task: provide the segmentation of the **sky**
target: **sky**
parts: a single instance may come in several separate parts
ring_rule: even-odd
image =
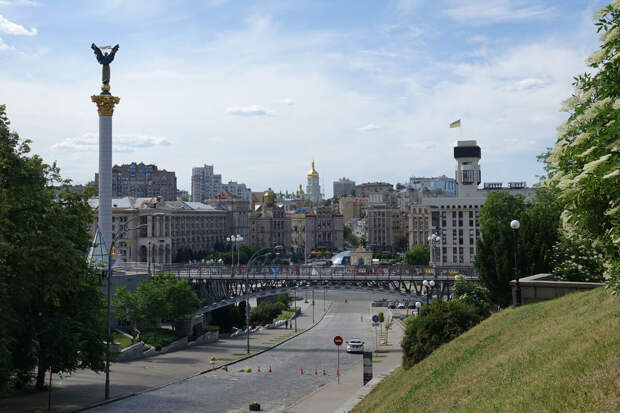
[[[482,182],[524,181],[533,186],[544,171],[536,157],[555,143],[556,127],[566,119],[560,103],[572,94],[572,77],[587,70],[585,59],[600,43],[591,17],[595,11],[609,2],[599,0],[440,0],[430,1],[416,0],[281,0],[246,1],[224,0],[73,0],[0,0],[0,104],[6,104],[12,129],[32,141],[32,150],[49,163],[57,161],[63,176],[81,185],[93,179],[98,167],[98,113],[89,96],[100,93],[101,69],[89,45],[121,45],[111,68],[111,92],[122,99],[114,111],[113,163],[146,162],[176,172],[178,189],[191,190],[191,167],[214,164],[223,181],[243,182],[257,192],[269,188],[293,191],[303,183],[314,158],[326,197],[332,195],[332,182],[344,176],[359,183],[372,181],[405,182],[411,176],[454,176],[453,147],[457,140],[476,139],[482,150]],[[450,123],[461,118],[462,128],[449,128]]]

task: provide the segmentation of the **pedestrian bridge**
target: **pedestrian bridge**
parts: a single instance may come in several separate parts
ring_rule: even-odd
[[[251,298],[264,297],[282,293],[294,293],[315,290],[355,290],[380,291],[382,295],[406,298],[420,298],[429,295],[434,299],[449,299],[456,276],[461,274],[468,281],[477,282],[478,278],[472,267],[446,266],[431,267],[427,266],[372,265],[368,266],[320,266],[298,265],[277,266],[273,265],[241,266],[210,265],[206,263],[153,265],[149,268],[144,267],[144,263],[127,263],[115,268],[115,272],[126,272],[174,273],[178,278],[187,279],[204,305],[196,314],[204,313],[245,300],[247,295]],[[424,280],[434,281],[434,287],[423,286]]]

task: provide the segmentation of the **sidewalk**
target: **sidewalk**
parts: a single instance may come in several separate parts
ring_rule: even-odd
[[[357,403],[358,399],[355,394],[364,389],[363,382],[363,365],[361,361],[340,377],[340,383],[335,380],[330,382],[309,395],[296,402],[285,410],[286,413],[305,413],[326,412],[347,411]],[[382,375],[388,374],[401,364],[402,354],[400,343],[404,333],[402,324],[395,320],[388,338],[388,345],[380,345],[377,352],[373,353],[373,377],[376,378]],[[387,308],[371,307],[371,315],[377,314],[382,311],[386,316],[390,314]]]
[[[216,357],[215,368],[246,357],[246,335],[228,339],[221,339],[216,342],[191,347],[186,349],[136,361],[112,363],[110,373],[110,399],[125,397],[190,377],[212,368],[210,361],[212,357]],[[52,408],[58,411],[73,411],[104,401],[105,373],[98,374],[88,370],[82,370],[61,379],[54,375],[52,383]],[[291,328],[264,329],[250,335],[250,346],[252,355],[272,348],[295,334],[293,321]],[[23,396],[0,400],[0,412],[31,412],[38,408],[47,409],[48,391],[42,391]],[[302,309],[302,313],[297,320],[297,335],[312,327],[312,312],[311,303],[304,303],[302,292],[297,295],[303,299],[296,302]],[[322,297],[315,299],[315,320],[318,324],[324,315]],[[325,303],[329,311],[329,300]]]

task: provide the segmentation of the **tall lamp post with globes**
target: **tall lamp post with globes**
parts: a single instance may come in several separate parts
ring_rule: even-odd
[[[239,244],[244,240],[242,236],[238,234],[234,235],[234,234],[226,238],[227,242],[231,243],[231,276],[234,276],[234,257],[235,245],[237,246],[238,258],[238,267],[239,265],[240,253],[239,248]]]
[[[432,233],[428,238],[428,240],[431,246],[431,264],[434,268],[434,272],[435,280],[437,277],[437,255],[435,252],[436,248],[439,247],[441,241],[441,237],[435,233]]]
[[[518,272],[518,266],[517,268],[518,263],[517,258],[517,233],[521,223],[517,220],[513,220],[510,222],[510,226],[513,231],[514,235],[514,267],[516,284],[515,293],[515,299],[514,306],[517,307],[521,305],[522,298],[521,295],[521,290]]]
[[[423,280],[423,285],[426,289],[426,298],[427,304],[430,304],[430,298],[432,294],[432,290],[435,285],[435,284],[434,280],[427,281],[429,280]]]

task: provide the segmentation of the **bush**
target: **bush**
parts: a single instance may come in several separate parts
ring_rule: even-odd
[[[236,305],[233,304],[213,310],[211,313],[211,323],[219,327],[222,333],[227,333],[231,332],[233,327],[242,328],[245,326],[245,302],[243,301]]]
[[[159,350],[163,347],[185,336],[177,334],[173,331],[168,329],[158,328],[153,328],[151,329],[146,329],[140,332],[140,336],[143,341],[148,344],[152,346],[157,350]]]
[[[430,305],[423,306],[418,317],[414,317],[407,325],[406,331],[401,345],[403,352],[403,366],[407,369],[419,362],[443,344],[448,342],[482,321],[483,317],[476,306],[457,300],[450,301],[436,301]]]
[[[262,302],[258,307],[251,309],[250,318],[250,322],[253,324],[268,324],[272,322],[278,315],[287,309],[287,305],[281,302],[269,303],[271,302]]]
[[[484,317],[489,317],[491,310],[491,304],[489,290],[478,283],[472,282],[467,282],[463,276],[459,275],[455,282],[452,293],[452,298],[474,306],[478,309],[479,313]]]

